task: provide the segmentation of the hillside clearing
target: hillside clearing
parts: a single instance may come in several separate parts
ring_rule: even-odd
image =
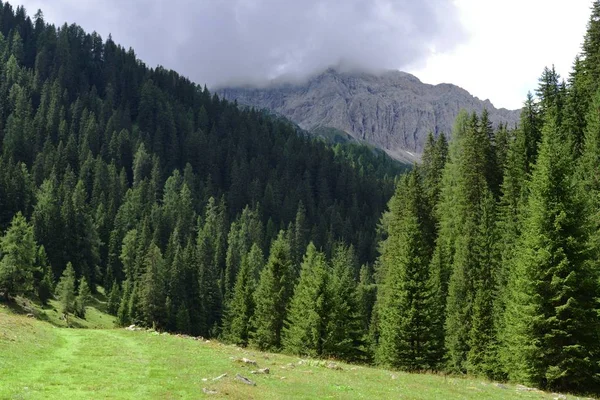
[[[0,399],[46,399],[51,398],[72,399],[93,398],[116,399],[144,398],[169,399],[191,398],[298,399],[389,399],[393,398],[414,399],[552,399],[558,396],[533,390],[529,391],[512,385],[500,385],[480,380],[424,374],[409,374],[393,371],[312,360],[305,360],[295,357],[257,352],[215,342],[145,331],[130,331],[123,329],[72,329],[62,328],[14,313],[3,304],[0,309]],[[236,379],[236,374],[251,379],[257,386],[247,385]],[[236,361],[244,357],[256,361],[257,366]],[[269,368],[270,374],[250,374],[259,368]],[[212,380],[224,374],[228,375],[217,380]]]

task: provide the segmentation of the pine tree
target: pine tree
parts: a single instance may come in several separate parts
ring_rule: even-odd
[[[267,264],[261,273],[260,278],[255,294],[255,312],[251,320],[252,331],[250,335],[250,344],[262,350],[273,350],[281,347],[281,333],[288,303],[291,296],[291,257],[290,250],[283,231],[280,231],[277,237],[272,243]]]
[[[121,297],[117,312],[117,324],[120,326],[128,326],[131,322],[131,317],[129,311],[129,304],[133,289],[133,283],[126,279],[123,284],[123,293]]]
[[[323,344],[326,334],[328,309],[330,301],[328,290],[329,277],[327,263],[324,254],[317,251],[312,241],[308,246],[301,267],[299,282],[294,292],[283,332],[282,343],[285,351],[304,356],[320,356],[323,352]]]
[[[600,233],[600,221],[598,218],[600,215],[600,120],[600,89],[592,100],[591,106],[586,119],[587,123],[585,131],[585,136],[582,155],[577,166],[577,177],[581,184],[585,194],[585,198],[588,203],[588,212],[594,216],[593,223],[595,224],[594,229],[596,236]],[[599,241],[593,245],[600,245]]]
[[[48,300],[52,298],[54,291],[54,279],[51,266],[46,266],[45,268],[43,277],[37,289],[37,294],[40,301],[43,305],[47,305]],[[43,249],[43,245],[39,248]]]
[[[244,346],[248,344],[250,328],[250,320],[254,312],[255,304],[254,293],[256,289],[258,274],[262,270],[264,263],[264,256],[259,246],[255,242],[246,256],[243,258],[241,268],[237,276],[232,299],[227,308],[225,315],[223,337],[229,342]]]
[[[541,129],[543,122],[539,104],[535,102],[532,94],[528,93],[520,118],[519,131],[523,133],[523,138],[526,148],[526,161],[527,173],[531,172],[531,168],[537,159],[538,149],[541,138]]]
[[[457,183],[454,194],[456,203],[455,226],[457,236],[454,245],[454,256],[452,260],[452,271],[448,285],[448,292],[445,327],[445,337],[448,354],[448,366],[450,370],[461,372],[466,370],[467,355],[469,351],[469,336],[472,328],[473,314],[473,304],[476,293],[476,284],[481,277],[481,269],[492,267],[484,263],[488,260],[487,255],[481,253],[477,245],[490,239],[481,236],[483,232],[478,229],[482,222],[482,205],[490,192],[485,173],[486,169],[485,149],[489,147],[489,139],[478,126],[477,116],[473,115],[459,144],[461,152],[458,156],[456,162]]]
[[[440,287],[433,287],[434,281],[429,269],[431,251],[426,241],[424,231],[428,218],[418,169],[402,179],[390,204],[391,218],[388,229],[388,236],[382,247],[382,255],[380,261],[384,267],[383,290],[378,292],[378,298],[380,318],[380,335],[375,359],[380,363],[410,371],[436,369],[441,361],[443,345],[443,328],[440,318],[435,314],[440,312]]]
[[[210,336],[214,335],[221,318],[222,310],[222,293],[218,283],[221,276],[221,271],[216,261],[215,237],[211,228],[212,224],[208,221],[201,230],[200,219],[198,223],[199,228],[194,259],[198,278],[198,282],[200,301],[200,328],[202,336]]]
[[[108,296],[107,309],[108,313],[112,315],[116,315],[119,309],[119,305],[121,300],[121,290],[118,283],[114,280]]]
[[[522,124],[515,132],[515,136],[510,143],[507,154],[507,158],[501,190],[502,194],[498,207],[497,225],[498,239],[498,254],[499,260],[494,278],[495,287],[494,298],[494,330],[496,334],[496,361],[493,367],[493,378],[501,380],[506,378],[506,371],[503,367],[508,364],[503,360],[506,355],[503,351],[505,347],[502,343],[504,330],[504,315],[507,298],[507,284],[513,270],[522,229],[522,222],[527,195],[528,165],[527,149],[531,147],[527,144],[528,137]],[[533,139],[529,135],[529,140]]]
[[[360,309],[356,283],[354,276],[357,266],[357,258],[353,247],[340,243],[335,246],[331,262],[330,276],[328,282],[328,300],[326,320],[326,333],[323,343],[323,355],[342,358],[348,360],[355,360],[364,359],[366,350],[364,340],[368,330],[363,324],[363,312],[367,312]]]
[[[71,263],[68,263],[57,285],[56,291],[60,304],[60,310],[66,318],[71,313],[75,313],[75,301],[76,297],[75,292],[75,285],[76,281],[75,272]]]
[[[372,349],[373,345],[370,333],[370,327],[373,315],[373,312],[377,296],[377,286],[374,282],[371,269],[368,265],[363,265],[360,270],[359,275],[359,280],[356,291],[357,291],[357,306],[358,314],[360,317],[361,329],[364,333],[362,340],[365,345],[365,359],[370,361],[372,357]]]
[[[588,223],[589,219],[573,178],[573,157],[568,139],[560,132],[555,116],[551,113],[547,118],[538,160],[534,168],[531,184],[530,194],[525,212],[524,234],[518,248],[516,265],[510,276],[508,304],[506,310],[505,334],[508,358],[507,370],[511,379],[551,390],[595,390],[598,386],[600,331],[597,300],[599,295],[598,270],[595,254],[590,252]]]
[[[91,301],[92,297],[90,288],[85,278],[80,278],[79,285],[78,294],[75,300],[75,304],[74,308],[75,310],[75,314],[80,318],[85,318],[86,314],[86,308]]]
[[[7,300],[13,295],[23,294],[33,289],[33,274],[36,269],[35,262],[36,261],[37,249],[33,234],[33,227],[28,223],[23,215],[19,212],[13,218],[10,226],[3,237],[0,240],[0,247],[2,259],[0,261],[0,288],[4,291],[4,295]]]
[[[164,261],[160,249],[153,243],[146,252],[143,263],[145,271],[141,283],[141,305],[144,320],[147,326],[151,326],[155,328],[164,326],[166,318],[165,313],[165,296],[166,288],[164,276],[165,274]]]
[[[492,195],[489,191],[481,203],[481,215],[478,230],[476,249],[479,266],[475,273],[473,285],[475,294],[473,299],[472,324],[468,340],[469,349],[466,362],[467,371],[474,375],[484,375],[490,378],[494,377],[497,367],[497,345],[494,321],[494,302],[496,283],[494,279],[497,274],[498,253],[497,243],[495,201]]]
[[[584,81],[584,85],[588,99],[599,89],[600,75],[600,1],[594,0],[591,7],[592,11],[587,26],[587,28],[582,47],[582,66],[581,77]]]
[[[462,109],[455,121],[452,135],[453,139],[449,149],[448,159],[443,170],[442,179],[440,186],[439,200],[434,209],[434,215],[438,222],[437,227],[438,234],[435,243],[435,248],[431,263],[431,270],[433,274],[439,275],[443,299],[447,298],[448,284],[451,273],[455,249],[455,241],[459,235],[458,231],[460,211],[457,206],[460,194],[459,185],[459,163],[464,147],[463,143],[469,127],[469,115]]]

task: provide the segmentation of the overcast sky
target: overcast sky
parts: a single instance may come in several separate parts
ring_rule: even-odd
[[[533,90],[544,66],[554,64],[561,75],[567,77],[574,58],[579,50],[588,17],[591,0],[126,0],[11,0],[12,4],[23,4],[31,16],[40,7],[48,23],[76,22],[89,32],[95,30],[105,37],[111,32],[115,41],[127,47],[133,47],[140,58],[150,66],[162,65],[174,69],[201,84],[261,83],[281,75],[301,78],[333,65],[374,70],[395,68],[411,72],[427,83],[455,83],[482,99],[489,99],[498,107],[519,108],[528,90]]]

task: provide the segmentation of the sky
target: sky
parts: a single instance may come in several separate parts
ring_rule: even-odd
[[[452,83],[462,87],[481,99],[490,99],[495,106],[515,109],[520,107],[528,91],[533,91],[544,66],[554,65],[559,73],[566,78],[582,41],[592,0],[254,0],[8,0],[14,5],[23,5],[31,16],[41,8],[46,21],[60,25],[66,22],[79,24],[87,31],[96,31],[106,38],[110,32],[115,41],[125,47],[133,47],[140,59],[150,66],[162,65],[210,87],[239,84],[263,84],[274,78],[302,80],[329,67],[374,71],[397,69],[413,73],[425,83]]]

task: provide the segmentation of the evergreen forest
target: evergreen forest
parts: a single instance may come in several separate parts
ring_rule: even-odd
[[[104,287],[109,309],[121,326],[136,325],[219,340],[261,350],[382,365],[406,371],[461,373],[567,392],[600,393],[600,0],[593,4],[582,48],[569,76],[562,79],[551,66],[543,70],[537,89],[525,99],[519,125],[493,127],[486,111],[479,115],[460,112],[450,133],[429,136],[420,164],[407,168],[381,153],[357,144],[332,144],[311,136],[286,120],[223,100],[174,71],[148,67],[130,50],[75,25],[54,26],[45,22],[41,11],[30,17],[23,8],[0,2],[0,291],[5,302],[23,294],[44,303],[54,297],[60,300],[61,313],[83,317],[91,296]]]

